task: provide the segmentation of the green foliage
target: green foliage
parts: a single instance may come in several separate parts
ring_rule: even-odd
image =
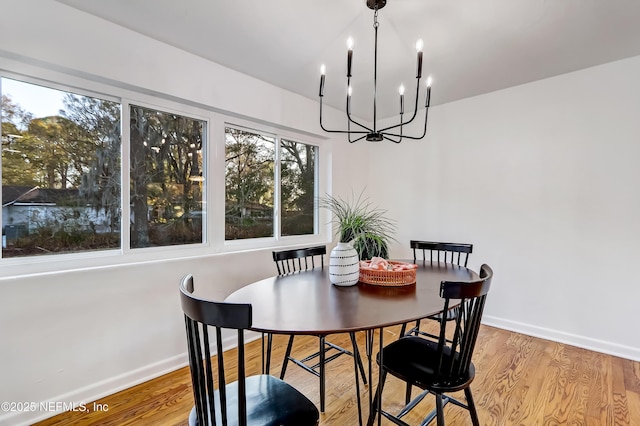
[[[228,127],[225,130],[225,239],[230,240],[273,236],[274,177],[275,157],[275,138],[249,131]]]
[[[330,210],[333,214],[332,221],[336,228],[336,234],[341,242],[352,242],[359,254],[361,259],[369,259],[375,256],[388,258],[388,244],[392,239],[396,228],[395,222],[385,217],[386,211],[375,207],[362,193],[356,198],[352,197],[348,200],[328,195],[320,200],[320,207]]]
[[[78,125],[83,131],[83,137],[91,143],[87,166],[83,168],[79,186],[80,194],[96,211],[103,209],[107,212],[111,231],[114,232],[120,228],[120,189],[121,185],[120,176],[121,163],[120,158],[121,143],[120,134],[120,104],[115,102],[67,93],[63,100],[65,108],[60,114]]]
[[[203,159],[202,153],[204,132],[204,122],[191,118],[132,105],[130,109],[130,128],[131,198],[133,222],[131,232],[131,246],[135,248],[198,242],[202,242],[202,227],[181,228],[180,220],[184,216],[202,209],[202,192],[199,183],[202,175]],[[172,230],[167,230],[164,225],[172,226]]]
[[[367,233],[358,238],[354,242],[354,247],[359,254],[360,260],[368,260],[374,257],[381,257],[387,259],[389,258],[388,245],[387,240],[386,240],[378,235]]]
[[[2,253],[4,258],[46,254],[54,254],[80,252],[95,250],[102,250],[111,248],[116,249],[120,247],[120,233],[97,233],[75,229],[66,230],[48,226],[46,227],[41,227],[35,232],[29,235],[17,239],[14,243],[3,249]]]

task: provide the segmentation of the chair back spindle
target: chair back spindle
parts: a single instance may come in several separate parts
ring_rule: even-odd
[[[451,243],[426,241],[410,240],[410,246],[413,251],[414,264],[418,259],[417,253],[421,250],[423,263],[429,262],[434,263],[442,262],[462,266],[467,266],[469,256],[473,250],[473,244]]]
[[[208,326],[213,327],[215,334],[217,357],[217,378],[220,402],[219,407],[219,419],[222,425],[227,425],[230,414],[227,409],[229,405],[226,384],[224,361],[224,352],[222,344],[222,328],[234,328],[238,330],[238,409],[237,416],[240,425],[246,425],[246,396],[244,354],[244,330],[250,327],[252,315],[251,305],[245,304],[228,304],[198,299],[192,294],[194,290],[193,275],[187,275],[182,279],[180,287],[182,304],[187,334],[188,351],[191,368],[192,385],[194,390],[195,410],[199,424],[206,425],[217,425],[216,414],[214,375],[211,359],[209,333]]]
[[[324,257],[326,254],[326,246],[317,246],[312,247],[272,252],[273,259],[276,264],[278,275],[286,275],[296,272],[314,269],[318,262],[320,267],[324,267]]]
[[[247,377],[246,372],[244,331],[252,326],[252,306],[248,304],[235,304],[205,300],[194,295],[194,284],[193,275],[184,276],[180,283],[180,298],[184,316],[190,368],[194,398],[194,406],[189,417],[189,425],[226,426],[230,424],[242,426],[246,426],[249,420],[258,424],[297,426],[298,425],[313,426],[317,425],[319,414],[314,404],[293,387],[272,376],[260,375]],[[237,381],[230,383],[225,374],[225,363],[222,329],[231,329],[237,332]],[[215,332],[216,363],[212,364],[211,343],[209,335],[209,326]]]
[[[490,288],[493,272],[487,264],[481,266],[480,280],[473,282],[441,282],[440,296],[445,299],[444,308],[449,309],[452,300],[460,299],[460,303],[457,307],[457,314],[454,321],[449,321],[443,316],[440,320],[440,330],[438,342],[438,352],[439,362],[438,374],[444,378],[456,378],[465,377],[468,373],[479,330],[487,294]],[[453,322],[454,329],[453,338],[448,342],[446,338],[447,324]]]
[[[366,384],[364,368],[362,361],[358,352],[352,352],[340,346],[326,340],[326,336],[322,335],[318,336],[320,347],[318,351],[299,360],[291,355],[295,335],[290,335],[281,368],[280,378],[284,379],[289,360],[304,370],[320,378],[320,403],[321,411],[324,411],[325,403],[325,394],[324,389],[326,364],[342,355],[348,355],[354,357],[362,374],[362,381]],[[318,266],[324,269],[324,258],[327,251],[324,245],[304,248],[272,252],[273,259],[276,264],[278,275],[281,276],[314,269]],[[265,371],[269,369],[272,344],[272,336],[267,334],[266,365]],[[351,340],[355,342],[355,332],[350,332]]]
[[[468,410],[473,424],[480,425],[470,386],[476,376],[472,358],[479,332],[483,311],[493,276],[493,270],[487,265],[482,264],[478,279],[471,281],[441,281],[440,296],[443,300],[443,313],[455,312],[454,316],[442,314],[438,316],[439,330],[438,335],[429,335],[428,339],[415,335],[405,335],[382,349],[377,359],[381,370],[381,380],[372,403],[367,425],[372,425],[376,415],[387,418],[397,425],[405,425],[401,418],[420,405],[418,404],[429,392],[435,396],[435,408],[426,416],[421,424],[429,424],[436,417],[438,425],[444,425],[444,407],[449,403]],[[405,406],[396,415],[382,408],[383,389],[387,373],[407,383]],[[452,396],[452,392],[464,391],[466,404]],[[412,400],[411,389],[415,385],[424,391]]]

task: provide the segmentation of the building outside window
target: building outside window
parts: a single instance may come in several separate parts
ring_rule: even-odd
[[[111,100],[58,90],[2,77],[2,203],[3,257],[13,257],[112,249],[120,247],[121,207],[120,169],[121,165],[120,104]]]
[[[149,98],[142,95],[138,103],[135,93],[124,92],[120,97],[77,89],[33,79],[2,75],[0,79],[2,139],[2,259],[27,258],[44,255],[115,251],[125,254],[135,252],[146,258],[148,249],[189,245],[202,252],[289,244],[293,241],[316,241],[320,238],[317,202],[319,189],[319,146],[305,142],[294,133],[275,130],[256,130],[250,121],[241,126],[225,124],[227,117],[187,106],[188,114],[179,113],[181,104],[155,99],[151,108]],[[210,132],[220,132],[214,140],[225,147],[224,164],[221,157],[208,158]],[[208,161],[219,162],[211,165],[216,181],[207,180]],[[244,241],[227,246],[224,241]],[[216,202],[207,208],[207,197]],[[212,121],[216,123],[214,130],[207,128]],[[123,176],[129,183],[123,187],[121,183]]]

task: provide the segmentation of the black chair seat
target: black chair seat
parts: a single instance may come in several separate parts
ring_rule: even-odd
[[[252,306],[248,304],[219,302],[203,299],[194,295],[195,286],[193,276],[189,274],[183,277],[179,287],[181,304],[184,314],[190,369],[194,399],[194,406],[189,415],[188,424],[202,426],[254,425],[293,426],[318,426],[319,413],[314,404],[292,386],[274,377],[266,375],[246,376],[245,331],[252,327]],[[236,364],[227,363],[228,371],[235,367],[233,372],[225,371],[225,353],[223,345],[223,329],[236,331]],[[217,362],[212,362],[212,344],[215,339],[215,358]],[[232,376],[237,380],[228,384],[228,379]],[[209,335],[210,327],[214,333]]]
[[[267,375],[246,377],[246,391],[247,419],[248,425],[265,426],[310,425],[318,421],[319,417],[316,406],[297,390],[278,378]],[[237,411],[238,400],[237,381],[227,385],[227,409],[230,414],[228,421],[228,426],[235,426],[239,424],[234,416]],[[189,426],[199,426],[195,406],[191,411],[189,418]],[[219,392],[215,391],[216,411],[217,424],[223,424],[220,417]]]
[[[438,376],[437,372],[438,364],[438,342],[414,336],[405,336],[387,346],[383,350],[383,358],[386,371],[390,374],[421,389],[427,389],[442,392],[452,392],[463,389],[471,383],[475,376],[475,368],[472,363],[464,375],[444,378]],[[451,347],[444,347],[441,370],[449,370],[452,362],[459,362],[459,353],[456,352],[454,357],[451,356]]]
[[[437,340],[427,339],[417,336],[405,336],[386,346],[378,353],[377,360],[380,370],[380,379],[371,408],[367,425],[372,426],[376,416],[383,416],[398,425],[408,425],[401,418],[420,405],[423,398],[432,393],[435,398],[435,409],[428,413],[421,424],[428,425],[433,419],[437,419],[437,426],[445,426],[444,407],[449,403],[468,410],[473,426],[480,426],[479,420],[470,386],[475,376],[475,367],[471,360],[478,335],[487,294],[490,288],[493,275],[492,269],[484,263],[480,268],[479,279],[472,281],[442,281],[440,288],[440,296],[443,300],[443,314],[452,310],[456,312],[454,321],[447,321],[445,315],[441,316]],[[383,390],[386,379],[389,374],[407,383],[405,406],[395,414],[385,410],[382,403]],[[452,397],[449,393],[464,390],[465,403]],[[424,391],[411,400],[411,389],[415,385]],[[447,335],[452,335],[451,339],[446,339]],[[447,325],[451,325],[447,334]]]

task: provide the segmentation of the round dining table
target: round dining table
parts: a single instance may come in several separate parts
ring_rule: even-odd
[[[337,286],[330,283],[328,268],[320,268],[286,275],[267,278],[240,288],[226,298],[224,302],[237,303],[250,303],[253,307],[252,330],[269,333],[319,335],[376,329],[421,319],[442,312],[443,302],[439,295],[441,281],[473,281],[479,278],[475,272],[462,266],[428,261],[417,263],[416,282],[410,285],[398,286],[385,286],[360,283],[352,286]]]
[[[367,331],[367,355],[369,359],[369,376],[371,384],[371,356],[374,330],[422,319],[443,312],[443,301],[439,295],[441,281],[473,281],[479,279],[477,273],[465,267],[446,263],[430,262],[417,261],[416,280],[414,284],[399,286],[370,285],[361,282],[352,286],[336,286],[329,281],[329,268],[319,268],[285,275],[266,278],[238,289],[226,298],[224,302],[252,304],[252,330],[265,333],[327,336],[331,334],[358,331]],[[354,356],[359,415],[361,419],[358,371]],[[380,348],[383,344],[383,333],[380,331]],[[324,377],[319,385],[324,389]],[[358,351],[354,340],[354,353]],[[368,398],[371,405],[371,391]],[[324,400],[321,408],[324,412]]]

